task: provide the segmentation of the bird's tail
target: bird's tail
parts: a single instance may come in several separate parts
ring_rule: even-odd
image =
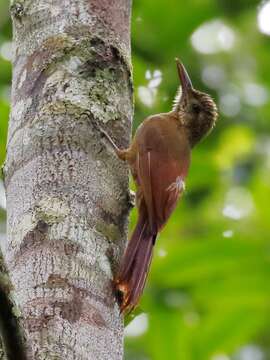
[[[150,228],[146,214],[140,214],[137,224],[129,242],[121,262],[119,271],[115,279],[115,286],[119,301],[121,312],[130,312],[137,305],[144,288],[151,261],[155,242],[157,234],[151,233]]]

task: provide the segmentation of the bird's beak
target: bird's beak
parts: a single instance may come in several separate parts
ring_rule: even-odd
[[[188,74],[184,66],[179,60],[180,59],[176,58],[176,62],[178,73],[179,78],[181,83],[182,89],[182,96],[181,98],[183,99],[188,97],[192,91],[193,89],[192,83]]]

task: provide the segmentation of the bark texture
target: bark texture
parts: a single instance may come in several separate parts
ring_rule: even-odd
[[[126,238],[128,206],[128,170],[101,138],[98,126],[106,129],[120,147],[128,145],[132,114],[132,89],[130,65],[130,33],[129,28],[131,4],[129,0],[20,0],[11,4],[14,33],[14,63],[12,93],[12,110],[10,118],[5,176],[5,183],[7,194],[8,244],[5,256],[22,315],[26,338],[29,359],[74,359],[117,360],[122,358],[123,344],[123,323],[113,294],[111,281],[124,247]]]

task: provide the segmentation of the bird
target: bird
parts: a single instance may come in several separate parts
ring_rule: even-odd
[[[102,130],[103,134],[113,148],[118,158],[128,163],[136,185],[136,205],[138,209],[138,218],[137,223],[121,259],[119,269],[114,278],[113,282],[121,313],[130,313],[138,304],[144,289],[146,280],[153,255],[153,251],[157,236],[166,224],[185,188],[185,180],[188,174],[191,158],[191,152],[194,146],[209,134],[216,123],[218,115],[217,107],[210,95],[194,89],[190,77],[182,62],[176,57],[176,63],[180,84],[179,88],[175,97],[171,111],[150,116],[145,119],[138,128],[129,147],[125,149],[120,149],[106,132]]]

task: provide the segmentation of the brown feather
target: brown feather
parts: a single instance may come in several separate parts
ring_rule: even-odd
[[[138,202],[139,216],[137,224],[129,242],[121,262],[119,271],[115,280],[115,285],[118,292],[122,293],[121,300],[120,309],[125,312],[130,311],[135,307],[139,300],[144,288],[152,257],[153,249],[158,232],[163,228],[176,205],[183,188],[179,187],[179,178],[183,182],[188,172],[190,148],[188,144],[177,127],[178,123],[172,118],[171,122],[164,123],[164,119],[159,116],[150,118],[148,122],[157,122],[161,126],[152,128],[150,132],[148,131],[149,127],[142,127],[138,143],[134,142],[136,158],[133,157],[130,162],[132,173],[137,184],[138,190],[137,196]],[[179,135],[173,144],[167,134],[168,129],[177,133],[178,130]],[[174,145],[177,149],[173,149]]]
[[[136,200],[139,213],[138,221],[121,262],[119,271],[114,281],[117,293],[120,297],[120,311],[130,311],[136,306],[143,291],[152,257],[154,244],[158,233],[164,227],[176,205],[184,189],[184,182],[187,175],[190,162],[191,148],[204,138],[211,131],[217,120],[217,108],[210,96],[194,89],[187,71],[182,63],[176,58],[177,69],[181,85],[181,91],[176,98],[172,112],[151,116],[143,121],[142,125],[137,130],[130,147],[123,150],[118,148],[111,138],[102,130],[102,134],[106,136],[107,140],[114,149],[119,158],[128,162],[137,187]]]

